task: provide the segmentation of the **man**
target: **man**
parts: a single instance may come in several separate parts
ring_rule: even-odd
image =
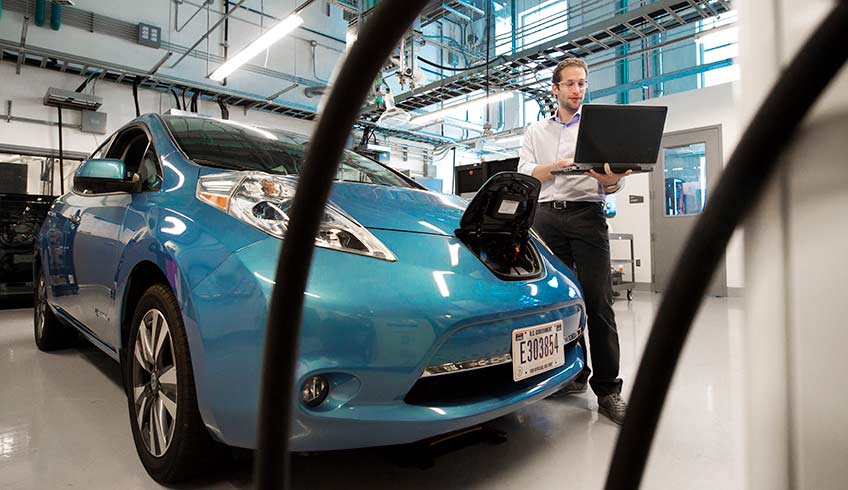
[[[609,242],[604,207],[605,196],[621,189],[623,177],[631,173],[615,174],[605,164],[605,174],[591,171],[584,174],[552,175],[551,170],[572,166],[580,120],[580,109],[587,89],[588,65],[580,58],[567,58],[559,63],[553,74],[552,89],[558,101],[557,113],[552,117],[532,124],[526,129],[518,167],[519,172],[531,175],[542,182],[534,228],[558,257],[569,266],[574,268],[583,289],[588,319],[588,330],[591,352],[586,352],[585,339],[579,340],[593,368],[587,365],[581,373],[561,390],[560,394],[586,393],[588,381],[598,398],[599,412],[618,424],[622,424],[627,406],[620,395],[623,380],[618,378],[620,358],[619,343],[612,303]]]

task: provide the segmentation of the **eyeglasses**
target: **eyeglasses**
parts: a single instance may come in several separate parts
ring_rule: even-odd
[[[575,85],[581,90],[586,88],[588,84],[588,80],[581,80],[577,81],[570,80],[566,81],[558,82],[557,84],[561,89],[564,84],[568,89],[575,87]]]

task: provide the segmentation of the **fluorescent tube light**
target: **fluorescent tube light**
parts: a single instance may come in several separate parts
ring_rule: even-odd
[[[493,94],[488,97],[482,97],[441,109],[415,117],[410,120],[410,124],[419,124],[438,119],[457,110],[466,110],[471,108],[485,105],[512,98],[516,94],[510,91]]]
[[[303,18],[296,14],[292,14],[267,31],[219,67],[209,76],[212,80],[221,81],[261,52],[268,48],[303,23]]]

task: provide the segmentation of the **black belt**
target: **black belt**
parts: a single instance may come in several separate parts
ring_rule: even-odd
[[[599,207],[602,203],[598,201],[547,201],[538,203],[542,206],[551,208],[559,210],[566,209],[580,209],[594,206]]]

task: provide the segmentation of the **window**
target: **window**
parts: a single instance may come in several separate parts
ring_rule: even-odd
[[[676,216],[695,215],[702,212],[706,197],[706,143],[696,143],[690,145],[663,149],[665,196],[664,216]]]
[[[568,17],[566,13],[568,9],[568,2],[560,0],[549,0],[539,4],[537,7],[526,10],[520,15],[520,32],[518,42],[520,46],[525,47],[563,35],[568,31]]]

